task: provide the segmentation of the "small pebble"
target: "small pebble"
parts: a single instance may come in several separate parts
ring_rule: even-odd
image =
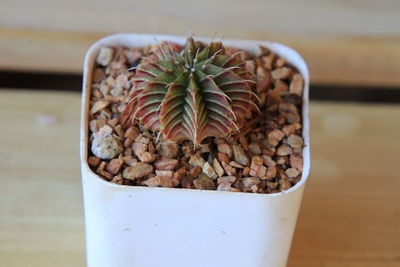
[[[290,168],[285,171],[285,172],[288,177],[293,178],[297,177],[300,173],[297,169],[293,168]]]
[[[217,174],[212,166],[207,162],[203,165],[203,166],[202,170],[204,174],[205,174],[209,177],[213,179],[217,179],[218,178],[218,174]]]
[[[93,154],[102,159],[110,159],[114,158],[123,152],[123,148],[119,141],[111,135],[107,135],[105,136],[99,136],[95,138],[92,142],[91,150]]]
[[[303,140],[300,136],[293,134],[291,134],[287,139],[287,144],[288,144],[293,148],[301,148],[303,145]]]
[[[154,166],[156,169],[163,170],[173,170],[177,168],[178,164],[178,160],[169,158],[163,158],[154,162]]]
[[[112,60],[113,58],[114,53],[113,49],[106,47],[102,47],[100,50],[98,55],[96,59],[97,64],[104,66],[108,66]]]
[[[231,183],[225,182],[223,182],[219,184],[217,188],[217,191],[230,191],[231,187]]]
[[[218,175],[219,177],[223,176],[224,172],[225,172],[218,160],[219,159],[214,159],[213,164],[214,169]]]
[[[293,154],[291,155],[290,156],[290,165],[294,168],[295,168],[300,171],[304,170],[303,169],[303,161],[301,156],[297,154]]]
[[[200,166],[198,167],[203,168],[204,164],[206,163],[204,159],[198,154],[194,154],[196,155],[192,155],[189,160],[189,164],[194,167],[196,166]]]
[[[154,161],[154,159],[155,161],[157,157],[154,153],[148,152],[147,151],[143,153],[138,156],[138,157],[141,162],[150,163]]]
[[[218,178],[217,182],[218,184],[226,182],[227,183],[234,183],[236,181],[237,177],[235,176],[225,176]]]
[[[289,77],[291,70],[292,69],[285,67],[281,67],[283,68],[278,68],[271,72],[271,75],[274,80],[285,79]]]
[[[249,151],[253,154],[256,155],[260,155],[262,152],[259,144],[257,143],[250,143],[248,147]]]
[[[251,177],[247,177],[242,179],[242,183],[245,188],[250,188],[254,185],[258,185],[260,183],[260,179],[259,178]]]
[[[234,153],[235,161],[242,165],[247,166],[249,165],[249,160],[242,146],[238,145],[233,145],[233,149]]]
[[[302,96],[303,90],[303,79],[301,75],[299,74],[295,74],[294,76],[293,74],[293,78],[290,84],[289,90],[291,94],[292,93],[301,96]]]
[[[283,144],[285,145],[281,145],[278,149],[276,154],[279,156],[286,156],[292,154],[293,152],[292,148],[291,148],[287,145]]]
[[[140,162],[134,166],[125,168],[122,173],[122,176],[127,179],[133,180],[136,179],[141,178],[150,174],[153,172],[153,166],[146,163]]]
[[[193,181],[193,183],[196,189],[205,190],[215,190],[216,188],[214,181],[209,177],[204,174],[200,174],[198,178]]]
[[[121,159],[112,159],[107,166],[106,169],[108,172],[114,175],[118,174],[121,169],[122,166],[124,161]]]
[[[161,187],[170,188],[174,187],[174,184],[171,178],[166,176],[156,176],[152,177],[143,182],[143,184],[148,186],[149,187]]]
[[[158,145],[157,146],[157,150],[158,154],[164,157],[171,158],[175,158],[178,156],[179,150],[179,149],[176,143],[175,143],[165,142],[167,143],[162,143]]]
[[[229,144],[225,143],[220,143],[219,145],[218,143],[217,150],[220,152],[224,153],[230,158],[232,158],[233,154],[233,150],[231,146]]]

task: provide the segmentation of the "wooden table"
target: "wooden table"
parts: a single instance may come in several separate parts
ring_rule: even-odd
[[[239,38],[258,40],[269,40],[286,44],[297,50],[305,59],[310,69],[312,83],[329,84],[400,87],[400,18],[400,0],[349,0],[345,1],[329,0],[322,1],[298,0],[262,1],[258,0],[242,1],[218,0],[205,0],[189,3],[184,0],[149,0],[145,1],[131,0],[121,0],[114,2],[107,0],[86,1],[72,0],[10,0],[1,2],[0,15],[0,51],[4,51],[0,58],[0,69],[9,70],[81,73],[83,57],[91,43],[108,34],[120,32],[159,33],[179,35],[187,35],[190,28],[195,36],[211,37],[216,32],[216,39]]]
[[[311,107],[312,169],[299,218],[288,266],[312,267],[317,266],[349,266],[353,267],[400,266],[400,106],[323,103],[312,102]],[[85,266],[83,218],[79,163],[79,129],[80,95],[76,93],[43,92],[0,90],[0,266],[9,267],[44,267]]]

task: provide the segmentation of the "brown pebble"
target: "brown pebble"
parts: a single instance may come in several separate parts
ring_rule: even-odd
[[[288,86],[284,81],[280,80],[276,80],[274,83],[274,91],[281,96],[285,96],[285,95],[289,94],[288,87]]]
[[[247,177],[242,179],[242,183],[245,188],[249,188],[253,186],[254,185],[258,185],[260,183],[260,179],[259,178],[251,177]]]
[[[139,155],[138,156],[138,157],[141,162],[150,163],[154,161],[154,159],[155,161],[157,157],[154,153],[148,152],[147,151]]]
[[[265,174],[264,179],[270,180],[276,177],[277,173],[276,167],[274,166],[270,166],[267,168],[266,175]]]
[[[234,183],[236,180],[237,179],[236,176],[225,176],[218,178],[217,182],[218,184],[226,182],[230,183]]]
[[[145,144],[141,142],[135,142],[132,144],[132,148],[135,155],[139,157],[145,152],[146,152],[148,147],[147,144]]]
[[[179,150],[179,149],[176,143],[166,142],[168,143],[162,143],[157,145],[157,151],[161,156],[169,158],[175,158],[178,156]]]
[[[104,170],[100,171],[97,173],[99,174],[108,180],[110,180],[114,177],[113,176],[111,173]]]
[[[150,174],[153,172],[153,166],[146,163],[140,162],[134,166],[125,168],[122,173],[122,176],[127,179],[133,180],[136,179],[141,178]]]
[[[194,167],[196,166],[200,166],[198,167],[202,168],[206,162],[205,161],[201,156],[202,155],[196,154],[195,154],[191,156],[189,160],[189,164]]]
[[[268,55],[261,58],[264,64],[263,65],[265,68],[271,70],[275,61],[276,57],[276,54],[272,53]]]
[[[105,170],[107,165],[109,164],[105,161],[101,161],[99,165],[96,170],[96,172],[99,172]]]
[[[245,167],[242,172],[243,177],[244,176],[248,176],[250,172],[250,168],[249,167]]]
[[[229,163],[230,161],[230,159],[228,155],[222,152],[218,152],[218,160],[221,162]]]
[[[131,83],[130,83],[127,75],[125,74],[119,74],[115,80],[115,87],[117,87],[125,89],[130,89],[131,85]]]
[[[96,168],[100,163],[101,159],[99,157],[91,156],[89,156],[87,161],[89,166],[92,168]]]
[[[289,180],[287,180],[289,179],[284,177],[280,179],[279,182],[280,186],[280,190],[283,191],[291,188],[291,184]]]
[[[232,158],[233,154],[233,150],[231,146],[229,144],[225,143],[219,143],[217,147],[218,152],[224,153],[230,158],[228,159]]]
[[[150,139],[142,134],[140,134],[135,140],[136,142],[140,142],[147,145],[150,143]]]
[[[123,157],[122,156],[122,160],[123,160],[125,165],[131,166],[135,166],[137,163],[137,159],[133,158],[131,155],[127,155]]]
[[[293,78],[290,84],[290,88],[289,89],[290,93],[296,94],[297,95],[302,96],[303,88],[303,79],[301,75],[299,74],[295,74],[294,76],[293,74]]]
[[[267,168],[266,167],[262,165],[252,164],[250,168],[250,176],[261,178],[265,176]]]
[[[250,143],[248,147],[249,151],[253,154],[256,155],[260,155],[262,152],[259,144],[257,143]]]
[[[171,170],[156,170],[155,172],[156,176],[165,176],[169,178],[172,178],[174,176],[174,172]]]
[[[214,181],[209,177],[204,174],[200,174],[198,178],[193,181],[193,183],[196,189],[205,190],[215,190],[216,188]]]
[[[258,81],[256,85],[256,92],[259,94],[266,91],[270,88],[271,84],[271,77],[270,72],[264,69],[263,67],[259,66],[257,68]]]
[[[139,129],[135,127],[130,127],[125,131],[124,136],[126,138],[130,138],[134,140],[135,139],[139,136]]]
[[[92,78],[93,82],[98,83],[105,79],[105,77],[106,77],[103,69],[101,68],[96,68],[93,73]]]
[[[213,164],[214,169],[218,175],[219,177],[223,176],[224,172],[224,170],[218,160],[219,159],[214,159]]]
[[[245,167],[240,164],[234,161],[230,161],[232,162],[229,162],[229,166],[230,165],[235,168],[241,168],[241,169]]]
[[[162,158],[160,159],[155,161],[154,163],[154,167],[159,170],[173,170],[177,168],[178,164],[178,160],[169,158]]]
[[[106,168],[107,171],[112,174],[115,175],[120,171],[124,161],[121,159],[112,159],[109,163]]]
[[[279,156],[286,156],[292,154],[293,152],[292,148],[285,144],[281,145],[278,149],[276,153]]]
[[[173,179],[178,181],[182,181],[180,180],[185,176],[186,172],[186,169],[185,168],[181,168],[179,169],[175,172],[173,174]],[[157,174],[157,169],[156,172]]]
[[[223,182],[219,184],[217,188],[217,191],[230,191],[231,187],[231,183],[225,182]]]
[[[193,178],[197,178],[202,171],[202,168],[200,166],[196,166],[192,168],[191,168],[189,172],[190,176],[195,177]]]
[[[263,158],[260,156],[253,156],[252,159],[251,164],[254,165],[263,165]]]
[[[218,174],[217,174],[212,166],[207,162],[203,165],[202,172],[205,174],[209,177],[213,179],[217,179],[218,178]]]
[[[223,169],[224,169],[226,174],[230,176],[235,175],[236,173],[236,169],[223,161],[222,164]]]
[[[281,79],[285,79],[289,77],[291,70],[290,68],[286,67],[281,67],[283,68],[278,68],[272,71],[271,74],[272,78],[275,80]]]
[[[193,188],[192,184],[194,180],[194,177],[193,177],[189,175],[184,175],[186,176],[183,176],[180,182],[180,183],[182,187],[182,188],[191,189]]]
[[[294,124],[288,124],[290,125],[285,125],[282,129],[282,130],[286,135],[287,136],[288,136],[295,133],[296,131],[296,125]]]
[[[276,164],[279,165],[287,165],[289,162],[289,160],[287,156],[278,156],[276,159]]]
[[[285,171],[285,172],[288,177],[293,178],[297,177],[300,173],[297,169],[293,168],[290,168]]]
[[[267,96],[266,105],[270,107],[276,104],[282,103],[283,101],[281,97],[277,92],[273,90],[269,90],[267,93]]]
[[[123,145],[125,148],[130,147],[131,147],[133,143],[133,139],[129,138],[126,138],[123,144]]]
[[[97,101],[92,105],[92,106],[89,113],[94,114],[102,110],[107,107],[110,103],[109,101],[101,100]]]
[[[155,176],[153,177],[152,177],[143,182],[143,184],[148,186],[151,187],[161,187],[170,188],[174,187],[174,184],[171,178],[172,177],[162,176]]]
[[[282,103],[280,104],[279,105],[279,113],[283,115],[287,121],[288,123],[292,123],[299,122],[300,120],[300,116],[297,109],[295,105],[288,103]]]
[[[300,171],[304,170],[303,169],[303,161],[301,156],[297,154],[293,154],[291,155],[290,156],[290,165],[294,168],[295,168]]]
[[[283,58],[278,58],[275,62],[275,67],[279,68],[283,67],[286,63],[286,60]]]
[[[276,162],[273,160],[271,156],[266,155],[262,155],[263,160],[265,165],[268,166],[276,166]]]
[[[239,137],[239,141],[245,151],[246,151],[250,148],[248,148],[249,145],[247,139],[244,135],[240,135]]]
[[[287,144],[291,146],[293,148],[301,148],[303,145],[303,140],[300,136],[293,134],[291,134],[287,139]]]
[[[120,184],[121,186],[124,182],[124,180],[121,175],[122,174],[117,174],[119,175],[114,176],[111,181],[111,182],[115,184]]]
[[[234,153],[235,161],[242,165],[247,166],[249,165],[249,160],[242,146],[238,145],[233,145],[233,149]]]
[[[269,132],[267,136],[268,136],[268,143],[272,145],[272,146],[276,146],[283,138],[285,135],[285,133],[278,129],[275,129],[270,132]]]

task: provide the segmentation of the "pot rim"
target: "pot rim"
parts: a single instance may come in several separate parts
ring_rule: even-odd
[[[212,194],[234,194],[238,196],[245,196],[251,198],[267,198],[278,197],[289,194],[295,191],[304,185],[308,179],[310,167],[310,145],[308,112],[309,106],[309,80],[310,80],[308,68],[304,60],[297,51],[281,43],[258,40],[230,39],[224,39],[223,43],[237,47],[250,52],[248,48],[253,46],[264,45],[296,67],[301,74],[304,80],[302,112],[302,136],[304,141],[303,154],[303,167],[302,176],[299,182],[289,189],[281,192],[268,194],[262,193],[233,192],[179,188],[146,187],[144,186],[131,186],[115,184],[104,180],[91,170],[87,162],[88,154],[88,141],[89,123],[88,119],[91,78],[95,59],[99,49],[104,46],[113,46],[118,45],[125,46],[126,41],[138,38],[147,38],[151,40],[146,44],[155,44],[163,40],[169,40],[181,44],[185,43],[186,37],[173,35],[136,33],[118,33],[104,37],[93,43],[87,51],[84,60],[84,74],[83,79],[81,111],[80,134],[80,151],[81,171],[89,173],[90,179],[95,179],[98,183],[111,189],[127,191],[148,190],[156,190],[176,192],[186,192]],[[209,42],[211,38],[196,37],[197,40]],[[276,49],[283,50],[285,53],[276,51]],[[290,54],[289,59],[286,53]]]

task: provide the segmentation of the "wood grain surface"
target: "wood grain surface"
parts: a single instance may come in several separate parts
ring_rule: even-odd
[[[310,180],[307,185],[289,260],[288,267],[340,266],[347,267],[400,266],[400,167],[398,163],[400,148],[400,106],[345,104],[314,102],[310,105],[312,155]],[[80,95],[75,93],[43,92],[0,90],[0,120],[1,124],[0,155],[0,266],[11,267],[67,267],[85,265],[83,218],[79,160],[79,129]]]
[[[80,73],[84,54],[90,44],[99,38],[111,33],[124,32],[158,33],[184,35],[191,29],[195,35],[212,37],[216,31],[216,37],[268,40],[281,42],[290,46],[297,50],[304,56],[310,67],[313,83],[355,85],[389,86],[400,87],[400,16],[400,2],[396,0],[359,0],[337,1],[297,0],[267,1],[253,0],[244,1],[212,0],[194,1],[172,0],[168,1],[154,0],[145,1],[133,0],[119,0],[115,1],[99,0],[80,1],[76,0],[60,0],[56,1],[44,0],[3,0],[0,5],[0,69],[6,69],[28,71],[44,71]]]

